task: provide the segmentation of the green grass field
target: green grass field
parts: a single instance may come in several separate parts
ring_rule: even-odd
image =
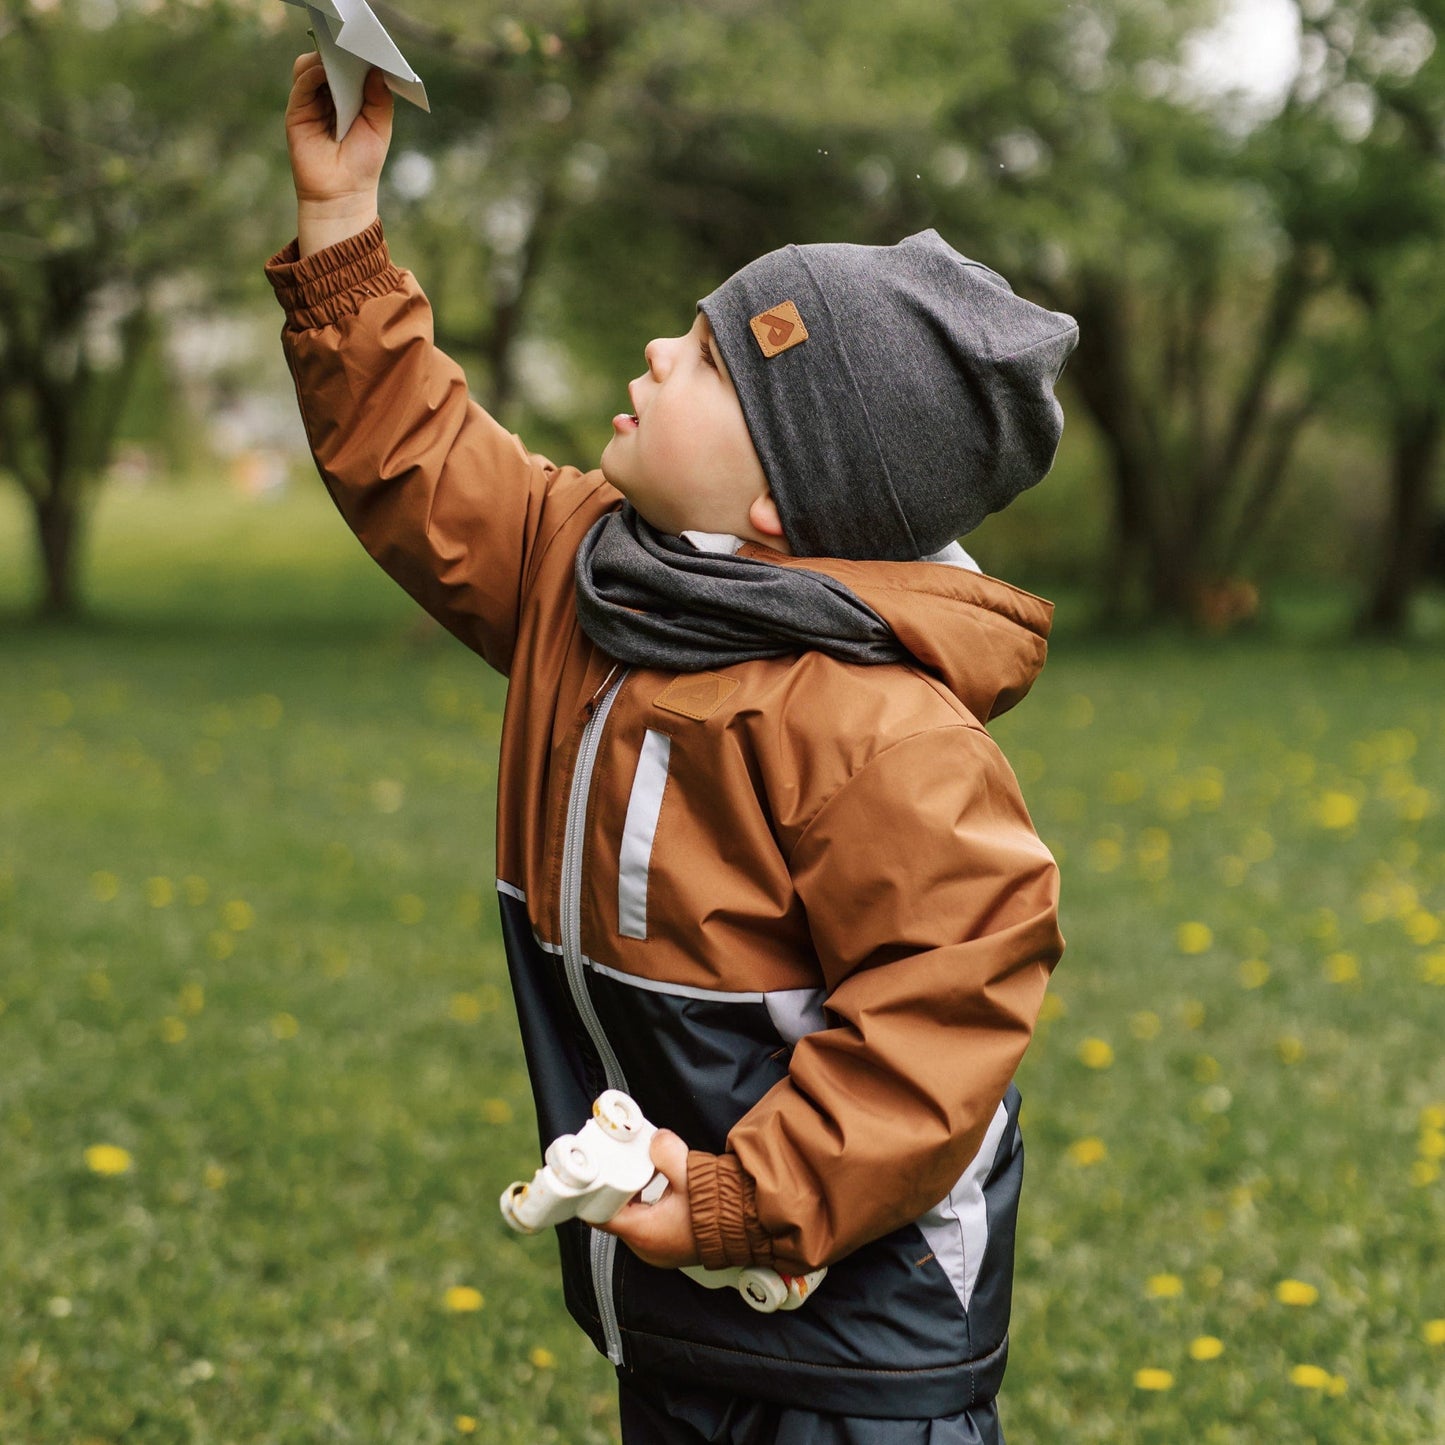
[[[508,1236],[495,1208],[501,1186],[535,1166],[534,1131],[492,902],[493,760],[505,687],[373,571],[315,489],[267,505],[199,489],[111,495],[99,514],[92,577],[97,621],[69,633],[0,625],[0,1441],[41,1442],[605,1442],[616,1439],[610,1371],[564,1317],[549,1242]],[[1067,953],[1022,1075],[1029,1156],[1004,1419],[1013,1445],[1089,1442],[1439,1442],[1445,1423],[1445,654],[1281,642],[1105,644],[1065,633],[1034,695],[994,728],[1064,869]],[[0,512],[0,614],[20,608],[25,538],[8,495]]]

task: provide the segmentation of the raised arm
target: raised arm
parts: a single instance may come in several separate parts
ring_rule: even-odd
[[[288,146],[298,201],[298,239],[267,262],[266,273],[288,317],[281,337],[316,465],[338,508],[373,557],[428,611],[499,670],[507,673],[531,579],[547,543],[580,507],[602,512],[618,498],[597,473],[557,467],[529,451],[470,398],[461,369],[434,345],[431,309],[415,278],[392,264],[376,208],[377,187],[390,136],[392,99],[376,70],[368,77],[362,112],[340,144],[331,135],[331,105],[318,56],[298,57],[286,116]]]

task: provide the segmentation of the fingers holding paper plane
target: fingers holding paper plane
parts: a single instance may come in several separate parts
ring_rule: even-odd
[[[304,255],[361,231],[375,219],[378,184],[391,139],[394,101],[383,74],[375,68],[364,78],[359,115],[340,142],[334,136],[335,108],[325,71],[316,52],[298,58],[286,113],[288,151],[298,203],[298,232]]]
[[[382,72],[373,69],[363,82],[357,121],[339,142],[334,136],[335,105],[324,69],[315,54],[300,58],[286,113],[287,144],[299,200],[329,200],[376,189],[391,138],[394,102]]]

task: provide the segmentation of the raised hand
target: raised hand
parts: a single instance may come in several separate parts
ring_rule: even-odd
[[[314,51],[297,57],[293,67],[293,82],[285,117],[288,151],[298,203],[298,237],[302,256],[361,232],[377,218],[377,187],[391,139],[394,101],[381,70],[371,69],[364,86],[362,110],[341,142],[334,137],[335,113],[320,56]]]

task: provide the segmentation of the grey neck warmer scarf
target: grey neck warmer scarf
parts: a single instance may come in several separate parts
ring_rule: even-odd
[[[897,662],[910,657],[881,616],[841,583],[821,573],[699,550],[686,540],[657,531],[628,503],[594,524],[578,549],[575,568],[578,617],[586,635],[610,656],[628,664],[676,672],[698,671],[744,661],[816,649],[846,661],[870,664]]]

